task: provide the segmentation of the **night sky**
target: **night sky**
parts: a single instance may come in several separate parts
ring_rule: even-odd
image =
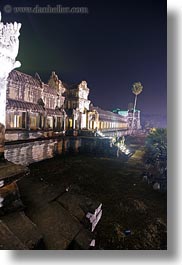
[[[90,98],[93,102],[95,106],[99,106],[105,109],[111,109],[119,107],[123,109],[127,108],[129,102],[134,102],[134,96],[131,91],[132,84],[137,81],[140,81],[144,87],[142,94],[138,96],[138,103],[137,107],[144,113],[159,114],[166,115],[166,96],[167,78],[166,63],[167,43],[166,39],[167,31],[167,23],[166,0],[128,0],[122,1],[114,0],[110,1],[104,0],[56,1],[52,0],[20,1],[16,1],[0,0],[0,9],[2,12],[2,18],[4,22],[16,21],[22,23],[20,39],[20,48],[18,58],[22,64],[20,71],[33,75],[38,72],[44,82],[47,82],[52,71],[56,71],[60,79],[67,83],[76,83],[82,80],[86,80],[90,89]],[[89,14],[26,14],[6,13],[2,10],[7,3],[13,6],[44,6],[48,5],[55,6],[58,4],[71,7],[84,6],[89,8]]]

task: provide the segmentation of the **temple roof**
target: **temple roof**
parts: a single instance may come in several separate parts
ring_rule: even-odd
[[[30,111],[30,110],[34,112],[41,112],[45,111],[43,107],[44,106],[42,106],[38,104],[37,104],[23,101],[11,99],[8,98],[7,101],[7,109],[21,110],[26,111]]]
[[[62,116],[63,114],[61,110],[57,109],[52,109],[46,108],[44,109],[41,105],[33,103],[23,101],[11,99],[8,98],[7,101],[7,109],[19,110],[26,111],[38,112],[39,113],[46,112],[48,116],[49,115],[53,115]]]
[[[55,95],[57,95],[57,93],[56,89],[53,88],[46,84],[44,84],[44,92],[47,93]]]
[[[50,109],[46,108],[45,110],[47,113],[47,115],[52,115],[50,116],[54,115],[61,116],[63,115],[63,112],[61,110],[57,109]]]
[[[41,80],[38,74],[36,72],[36,77],[32,77],[32,76],[21,72],[16,70],[14,70],[10,72],[8,79],[9,81],[11,80],[15,82],[19,82],[23,84],[29,84],[35,87],[38,87],[43,88],[45,93],[54,94],[52,95],[57,95],[57,90],[51,87],[47,84],[44,84]]]
[[[9,75],[8,80],[11,80],[17,82],[27,83],[34,86],[39,87],[41,86],[41,84],[39,80],[35,78],[30,75],[26,74],[16,70],[12,70],[14,71],[11,71]]]
[[[95,111],[94,110],[98,112],[99,116],[99,119],[102,120],[107,121],[105,120],[112,121],[120,121],[125,122],[125,118],[124,120],[122,116],[117,114],[110,111],[107,111],[102,109],[98,107],[91,106],[90,109],[91,111]]]

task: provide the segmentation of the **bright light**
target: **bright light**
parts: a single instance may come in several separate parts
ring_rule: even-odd
[[[21,23],[15,23],[17,22],[4,24],[1,21],[1,11],[0,14],[0,65],[2,66],[0,70],[0,123],[4,125],[5,125],[6,112],[6,88],[7,84],[6,83],[9,73],[14,69],[21,66],[20,62],[16,61],[16,58],[18,54],[19,46],[19,40],[18,38],[20,34],[19,31],[21,27]]]
[[[103,133],[102,132],[98,130],[97,133],[99,136],[104,137],[105,137]]]
[[[128,149],[126,149],[125,153],[127,156],[130,152]]]

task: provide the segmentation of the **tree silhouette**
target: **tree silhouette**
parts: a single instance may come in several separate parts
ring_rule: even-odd
[[[144,163],[149,166],[149,167],[154,169],[158,172],[165,172],[167,167],[167,129],[157,128],[156,129],[152,129],[148,136],[147,136],[145,144],[145,148]]]

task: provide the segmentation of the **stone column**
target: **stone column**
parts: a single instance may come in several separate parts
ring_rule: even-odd
[[[63,130],[66,131],[67,127],[66,129],[66,124],[67,116],[66,112],[63,110]]]
[[[19,39],[18,39],[20,34],[19,31],[21,27],[21,24],[15,22],[13,23],[9,23],[3,24],[1,21],[1,11],[0,13],[0,63],[1,67],[0,72],[0,162],[4,161],[4,150],[5,138],[6,116],[6,97],[7,79],[10,72],[21,65],[20,62],[16,61],[16,58],[18,54],[19,46]]]

